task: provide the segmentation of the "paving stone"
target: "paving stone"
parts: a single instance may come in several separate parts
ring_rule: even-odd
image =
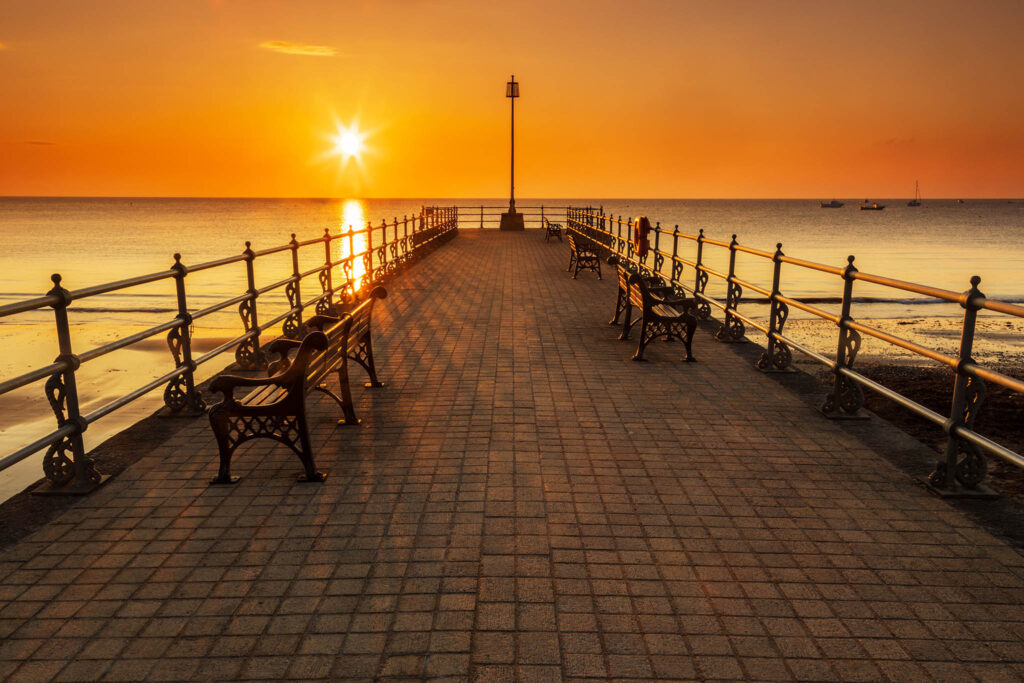
[[[807,680],[1021,680],[1024,673],[1024,557],[912,483],[879,455],[820,415],[700,328],[693,344],[698,363],[680,364],[675,344],[652,344],[646,363],[631,363],[632,347],[608,324],[616,284],[584,274],[574,281],[564,271],[567,249],[538,235],[469,230],[392,279],[375,315],[374,344],[384,389],[353,388],[361,426],[339,428],[336,403],[316,393],[308,401],[316,462],[331,475],[323,485],[297,484],[295,455],[269,440],[240,447],[233,467],[242,478],[234,487],[207,487],[218,457],[206,417],[195,419],[114,480],[0,556],[0,677],[9,680],[167,680],[443,678],[500,681],[585,678]]]

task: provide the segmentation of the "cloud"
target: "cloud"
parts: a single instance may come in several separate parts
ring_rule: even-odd
[[[269,50],[286,54],[312,56],[330,57],[337,54],[335,48],[328,46],[302,44],[285,41],[274,40],[260,43],[259,47]]]

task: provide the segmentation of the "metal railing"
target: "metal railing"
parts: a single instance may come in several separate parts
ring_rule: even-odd
[[[1024,381],[979,365],[972,357],[977,316],[982,309],[1024,319],[1024,307],[988,299],[979,291],[980,277],[971,277],[969,290],[956,292],[857,271],[852,254],[843,268],[785,256],[780,242],[773,253],[740,245],[733,234],[730,243],[706,238],[702,229],[696,236],[662,228],[657,223],[649,235],[650,249],[642,258],[637,255],[633,219],[605,215],[602,208],[568,208],[566,216],[567,229],[626,261],[629,267],[666,278],[673,286],[695,297],[701,318],[709,319],[713,307],[724,314],[715,339],[724,342],[737,342],[745,339],[747,324],[765,335],[766,347],[756,366],[765,371],[784,371],[790,367],[793,349],[833,370],[833,386],[820,410],[830,417],[853,417],[863,408],[863,386],[943,428],[948,437],[944,459],[937,462],[928,483],[945,492],[977,488],[987,473],[986,451],[1024,468],[1024,457],[976,432],[973,427],[985,396],[986,381],[1024,395]],[[947,355],[856,321],[852,316],[853,288],[858,281],[960,305],[964,311],[958,356]],[[948,418],[853,370],[863,334],[939,363],[954,371],[955,381]],[[838,316],[780,292],[782,265],[838,277],[843,285]],[[835,357],[827,357],[785,336],[784,329],[791,307],[835,324],[839,329]],[[740,252],[772,262],[772,285],[760,286],[738,277],[735,260]],[[767,325],[738,311],[745,289],[763,295],[770,305]],[[728,249],[728,269],[725,273],[707,266],[705,248]],[[724,302],[707,295],[710,277],[723,281],[727,298]],[[684,267],[692,269],[690,281],[684,281]]]
[[[246,241],[243,253],[191,266],[183,264],[178,253],[168,270],[71,291],[64,288],[59,273],[52,276],[53,287],[44,296],[0,306],[0,319],[49,307],[54,310],[59,356],[52,363],[0,383],[0,396],[45,379],[45,394],[57,421],[57,429],[0,459],[0,472],[47,447],[43,460],[44,473],[53,488],[72,493],[85,493],[102,481],[91,459],[85,453],[82,435],[92,424],[163,385],[165,406],[172,414],[197,415],[206,408],[195,381],[195,369],[232,349],[237,366],[248,371],[266,366],[261,346],[261,334],[279,325],[285,336],[301,335],[305,310],[312,308],[316,314],[336,313],[357,300],[366,287],[381,281],[424,252],[456,235],[459,214],[455,207],[425,207],[418,214],[333,235],[328,228],[321,237],[298,242],[295,233],[287,244],[256,251]],[[75,303],[95,296],[173,279],[177,308],[177,316],[145,330],[76,354],[71,343],[69,313],[74,313]],[[81,411],[76,373],[83,364],[136,343],[167,331],[167,342],[175,367],[158,378],[83,415]],[[191,273],[231,267],[245,264],[246,291],[197,311],[190,310],[188,288]],[[191,328],[195,321],[237,305],[243,333],[194,359]],[[291,275],[264,287],[256,287],[255,263],[266,256],[291,252]],[[259,320],[259,298],[283,287],[288,309],[264,323]],[[300,250],[316,246],[324,254],[322,264],[304,271],[300,270]],[[316,294],[303,300],[302,286],[309,277],[316,277]],[[346,246],[343,257],[333,247]]]
[[[508,205],[491,205],[469,206],[462,205],[455,207],[459,213],[459,228],[497,229],[500,225],[501,214],[508,212]],[[525,227],[538,229],[544,227],[544,218],[558,222],[570,207],[564,206],[524,206],[516,205],[516,212],[523,214]]]

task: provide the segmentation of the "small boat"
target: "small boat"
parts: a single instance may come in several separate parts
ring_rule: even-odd
[[[917,207],[921,206],[919,187],[918,181],[915,181],[915,195],[913,199],[907,203],[907,207]]]
[[[864,203],[859,206],[860,210],[882,210],[886,207],[876,202],[870,203],[869,204],[867,199]]]
[[[840,208],[844,205],[843,202],[834,199],[829,202],[823,202],[825,201],[820,202],[820,208]]]
[[[958,204],[963,204],[965,203],[963,199],[957,199],[956,202]]]

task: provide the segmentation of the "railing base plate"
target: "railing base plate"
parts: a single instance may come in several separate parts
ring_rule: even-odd
[[[82,496],[87,495],[107,482],[112,476],[104,474],[100,476],[100,481],[89,486],[83,487],[79,486],[74,483],[60,487],[54,486],[50,481],[45,481],[30,492],[31,495],[46,496]]]
[[[996,491],[982,484],[973,489],[969,489],[958,486],[956,489],[947,489],[934,487],[925,479],[919,480],[925,484],[928,490],[939,497],[945,499],[961,499],[984,500],[992,500],[1001,497]]]

